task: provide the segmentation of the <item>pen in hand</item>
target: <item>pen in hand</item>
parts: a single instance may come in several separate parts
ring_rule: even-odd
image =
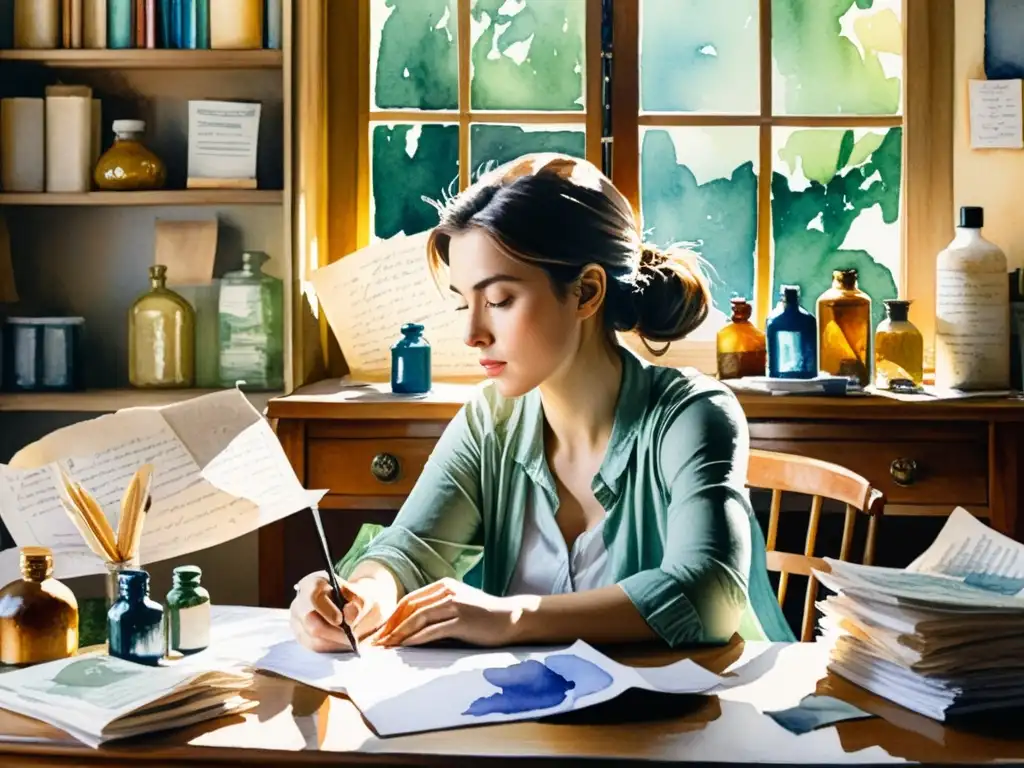
[[[311,510],[326,565],[326,568],[334,596],[334,601],[341,614],[341,627],[354,653],[359,656],[359,648],[353,632],[344,615],[344,609],[347,603],[342,594],[334,569],[333,561],[318,509],[316,506],[311,506]]]

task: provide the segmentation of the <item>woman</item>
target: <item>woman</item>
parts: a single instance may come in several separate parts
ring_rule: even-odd
[[[357,638],[384,645],[416,645],[449,638],[480,646],[570,642],[612,643],[660,639],[672,647],[696,643],[725,643],[737,630],[746,638],[794,639],[768,585],[762,536],[744,488],[749,438],[743,413],[731,392],[709,376],[646,364],[616,343],[616,331],[633,331],[655,343],[681,339],[700,325],[710,308],[706,284],[685,254],[664,253],[642,244],[629,203],[593,165],[567,156],[534,154],[490,172],[448,204],[429,240],[428,255],[436,275],[446,270],[465,315],[466,343],[477,350],[488,381],[451,421],[392,526],[364,530],[338,569],[348,605],[343,610]],[[304,577],[290,609],[296,639],[318,652],[348,649],[324,572]]]

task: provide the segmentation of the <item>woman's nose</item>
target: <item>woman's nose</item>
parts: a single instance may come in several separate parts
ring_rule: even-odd
[[[492,335],[478,312],[471,312],[467,323],[464,341],[469,347],[486,347],[491,346],[493,339]]]

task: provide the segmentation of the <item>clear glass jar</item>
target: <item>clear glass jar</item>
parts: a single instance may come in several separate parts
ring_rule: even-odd
[[[752,307],[745,298],[731,298],[732,312],[731,321],[718,332],[716,337],[717,371],[719,379],[741,378],[747,376],[764,376],[766,372],[766,338],[764,333],[750,322]]]
[[[146,126],[145,122],[140,120],[117,120],[112,123],[115,139],[111,147],[99,158],[94,171],[94,181],[98,189],[109,191],[155,190],[163,187],[166,181],[166,168],[162,160],[144,145],[141,140]]]
[[[261,251],[247,251],[242,253],[242,268],[225,274],[221,280],[218,307],[219,346],[219,375],[222,387],[233,387],[241,381],[243,390],[277,390],[283,388],[283,281],[263,273],[263,265],[270,257]]]
[[[886,319],[879,323],[875,333],[875,386],[882,389],[889,388],[891,382],[898,380],[910,381],[919,387],[923,382],[923,336],[909,320],[910,300],[885,300]]]
[[[817,299],[818,335],[818,358],[820,370],[829,375],[846,377],[865,387],[870,384],[872,363],[871,298],[857,287],[857,270],[834,270],[832,286]]]
[[[132,386],[142,388],[186,388],[194,386],[194,368],[195,324],[194,311],[188,301],[166,286],[166,266],[155,265],[149,268],[151,289],[134,301],[129,314],[129,379]]]

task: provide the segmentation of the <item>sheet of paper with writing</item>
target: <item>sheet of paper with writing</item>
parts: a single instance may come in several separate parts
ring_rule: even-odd
[[[1016,149],[1024,148],[1024,126],[1022,104],[1022,81],[1018,79],[1003,80],[969,80],[969,108],[971,148],[976,149],[995,149],[999,148]]]
[[[132,408],[60,429],[21,450],[7,467],[0,465],[0,514],[17,545],[49,545],[55,553],[55,575],[59,578],[104,572],[104,564],[92,555],[59,502],[59,468],[95,496],[112,526],[116,528],[122,495],[133,473],[145,462],[153,465],[152,505],[145,518],[139,557],[144,564],[187,554],[231,540],[319,502],[324,493],[307,491],[298,481],[268,423],[259,415],[240,391],[227,390],[163,408]],[[17,575],[17,557],[0,557],[0,579]]]
[[[310,278],[320,304],[345,356],[353,381],[388,381],[390,377],[390,347],[400,336],[403,323],[414,322],[425,325],[424,336],[431,345],[432,378],[436,381],[481,380],[481,372],[477,354],[463,343],[464,327],[453,302],[447,299],[433,279],[426,261],[427,232],[409,237],[397,237],[372,245],[313,272]]]

